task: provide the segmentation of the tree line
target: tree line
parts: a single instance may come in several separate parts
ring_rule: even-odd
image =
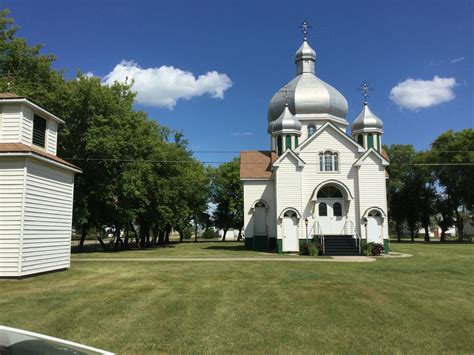
[[[390,161],[390,165],[387,169],[389,176],[387,189],[389,210],[389,221],[392,233],[400,240],[404,230],[408,230],[412,241],[420,228],[423,232],[425,241],[430,241],[429,233],[431,226],[439,225],[441,232],[440,241],[446,241],[446,230],[455,225],[460,242],[465,240],[464,222],[473,212],[474,198],[474,129],[466,129],[457,132],[450,130],[442,134],[432,142],[430,149],[425,151],[416,151],[412,145],[398,145],[384,146]]]
[[[103,85],[100,78],[85,76],[78,70],[74,78],[67,80],[65,71],[54,69],[55,55],[42,54],[42,45],[29,46],[26,39],[17,36],[18,28],[6,9],[0,12],[0,66],[2,73],[0,88],[2,92],[9,91],[29,98],[66,121],[60,128],[57,154],[82,169],[82,174],[76,174],[74,198],[73,225],[82,246],[88,234],[94,233],[103,247],[128,248],[133,244],[140,248],[169,243],[170,234],[173,229],[178,232],[182,241],[192,224],[197,235],[197,226],[209,227],[214,224],[224,229],[236,226],[235,222],[240,208],[223,197],[228,191],[226,187],[228,178],[236,178],[227,176],[227,167],[238,165],[237,159],[216,169],[206,166],[194,158],[182,133],[168,128],[149,118],[147,113],[134,107],[135,94],[131,90],[132,82]],[[106,230],[113,231],[113,245],[103,243],[102,236]],[[210,202],[215,206],[214,211],[209,211]]]

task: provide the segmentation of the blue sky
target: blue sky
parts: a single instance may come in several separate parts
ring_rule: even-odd
[[[144,91],[149,73],[152,80],[169,80],[170,76],[189,84],[189,90],[183,93],[171,83],[164,84],[171,101],[167,103],[153,101],[156,97],[154,90],[144,93],[146,104],[137,104],[163,125],[183,131],[193,150],[234,151],[269,148],[269,138],[266,132],[268,103],[273,94],[295,75],[294,54],[303,39],[298,27],[305,18],[312,26],[308,41],[317,53],[316,72],[318,76],[338,89],[349,101],[348,121],[352,122],[361,110],[363,100],[356,88],[366,79],[375,88],[369,100],[371,108],[385,123],[384,144],[412,144],[418,149],[428,148],[432,140],[448,129],[458,130],[474,127],[473,102],[473,55],[474,51],[473,2],[460,0],[452,1],[224,1],[120,1],[0,0],[1,8],[8,7],[20,28],[19,35],[27,38],[30,44],[44,43],[44,53],[54,53],[57,57],[56,67],[66,69],[69,77],[74,77],[76,69],[107,79],[122,70],[142,73]],[[227,161],[238,153],[198,153],[197,157],[204,161]],[[391,90],[398,85],[403,92],[396,103],[389,97]],[[416,93],[420,89],[435,90],[420,102]]]

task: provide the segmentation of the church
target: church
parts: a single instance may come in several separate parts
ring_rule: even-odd
[[[365,83],[362,88],[365,95],[365,101],[358,116],[352,122],[350,135],[348,131],[348,103],[344,96],[336,89],[315,75],[316,54],[307,41],[307,22],[302,24],[304,39],[295,56],[296,76],[274,95],[270,102],[268,110],[268,133],[270,137],[270,151],[242,151],[240,157],[240,175],[244,193],[244,227],[246,248],[257,250],[276,250],[280,253],[289,252],[299,252],[302,245],[313,238],[317,238],[325,255],[356,255],[361,253],[361,245],[372,242],[383,244],[387,253],[389,247],[386,188],[387,175],[385,169],[390,164],[382,147],[383,123],[370,109],[367,100],[369,87]]]

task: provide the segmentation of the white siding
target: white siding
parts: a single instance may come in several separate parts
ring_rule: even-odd
[[[47,135],[46,139],[47,149],[48,153],[55,155],[56,155],[57,147],[57,134],[58,126],[57,122],[56,122],[52,120],[48,120],[47,131]]]
[[[25,171],[23,159],[7,158],[0,159],[0,276],[4,277],[15,276],[19,276],[18,271],[18,265],[20,249],[21,221],[23,193],[23,184]]]
[[[21,120],[21,116],[20,105],[2,105],[1,109],[0,128],[0,143],[18,143],[20,140]]]
[[[385,169],[380,163],[379,159],[374,157],[373,155],[369,155],[364,161],[362,166],[359,167],[358,177],[359,183],[359,188],[360,218],[369,207],[379,207],[387,214],[386,186]],[[383,222],[383,235],[384,239],[388,238],[388,220],[386,217]],[[365,238],[366,234],[365,228],[362,226],[362,237]]]
[[[276,215],[278,226],[278,237],[279,239],[283,238],[283,231],[281,223],[282,221],[278,219],[284,209],[289,208],[295,208],[302,216],[302,192],[301,188],[302,184],[302,168],[297,166],[297,160],[288,154],[285,159],[280,162],[280,165],[277,169],[275,175],[276,175],[275,179],[277,188],[276,198],[277,202]],[[299,238],[304,238],[304,218],[299,219],[298,232]]]
[[[34,115],[32,111],[32,110],[25,106],[23,106],[22,114],[22,118],[21,139],[21,143],[32,146],[33,119]]]
[[[73,189],[74,177],[73,173],[58,169],[33,160],[28,160],[23,235],[23,246],[22,275],[36,273],[70,267],[70,249],[72,214]]]
[[[268,236],[271,238],[276,238],[275,197],[274,180],[257,180],[253,181],[249,180],[243,180],[244,198],[244,223],[245,237],[252,238],[254,234],[253,231],[254,228],[252,214],[252,204],[258,200],[262,200],[266,202],[269,207],[266,211],[266,216],[268,232]]]
[[[356,168],[352,165],[358,158],[361,153],[357,153],[357,147],[342,137],[332,127],[328,127],[301,151],[300,156],[306,164],[303,170],[302,185],[302,210],[303,219],[308,218],[309,222],[308,226],[311,235],[314,231],[314,203],[311,199],[315,189],[319,184],[327,180],[336,180],[344,184],[355,199],[355,190],[357,173]],[[337,152],[339,159],[339,172],[319,172],[319,153],[328,149]],[[354,222],[357,226],[355,201],[350,201],[347,213],[347,220]]]

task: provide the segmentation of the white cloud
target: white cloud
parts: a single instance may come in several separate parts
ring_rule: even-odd
[[[416,110],[433,106],[453,100],[455,96],[453,89],[457,85],[455,78],[441,78],[436,76],[431,80],[416,80],[409,78],[403,82],[399,83],[391,89],[389,96],[392,101],[400,106],[400,107],[412,110]]]
[[[122,82],[133,79],[134,83],[132,89],[137,92],[136,102],[146,105],[158,107],[165,107],[171,109],[174,107],[179,99],[186,99],[207,94],[214,98],[224,98],[224,92],[232,86],[232,81],[227,75],[213,71],[207,73],[196,78],[193,73],[189,72],[170,66],[164,66],[152,68],[141,68],[136,62],[123,60],[120,64],[116,65],[114,69],[103,78],[103,82],[108,85],[112,85],[115,81]]]
[[[457,57],[459,58],[455,58],[450,61],[452,63],[457,63],[462,61],[466,58],[462,57]]]
[[[92,72],[87,72],[83,74],[83,76],[89,78],[97,76]]]
[[[252,136],[255,134],[251,132],[235,132],[230,135],[235,136]]]

